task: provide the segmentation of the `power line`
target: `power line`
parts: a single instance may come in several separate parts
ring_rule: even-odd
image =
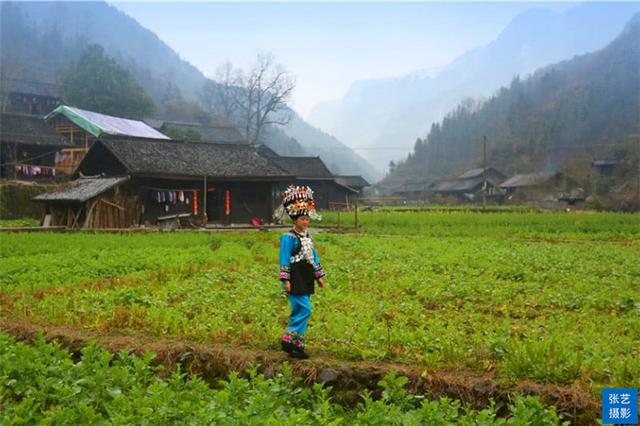
[[[316,146],[300,145],[304,148],[315,148],[329,150],[393,150],[412,151],[414,148],[408,148],[386,147],[351,147],[347,146],[343,147],[335,147],[329,148],[322,146]]]
[[[413,151],[415,147],[380,146],[357,146],[353,147],[349,146],[336,147],[336,146],[331,147],[314,145],[306,145],[300,144],[301,147],[306,148],[310,148],[328,151],[349,150],[385,150],[408,151]],[[621,142],[619,143],[605,143],[583,144],[573,144],[557,146],[553,146],[539,147],[544,150],[560,150],[568,148],[573,149],[578,149],[592,147],[623,146],[628,146],[633,142]],[[51,138],[51,135],[40,134],[32,133],[28,134],[4,132],[0,131],[0,136],[3,134],[7,135],[10,134],[35,137]],[[203,141],[203,143],[207,143],[207,141]],[[216,142],[208,142],[212,144]],[[429,145],[424,146],[428,147]]]
[[[16,165],[21,163],[23,162],[30,161],[44,157],[58,152],[58,150],[54,151],[52,151],[36,156],[24,159],[19,160],[21,161],[15,160],[17,161],[11,162],[1,163],[0,166],[12,165]]]

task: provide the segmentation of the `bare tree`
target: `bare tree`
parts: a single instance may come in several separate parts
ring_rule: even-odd
[[[239,84],[239,74],[242,70],[236,70],[230,62],[225,62],[217,68],[214,79],[207,79],[204,84],[201,91],[198,96],[201,103],[206,111],[214,116],[216,122],[238,122],[237,112],[240,95],[241,88]]]
[[[252,71],[252,76],[251,81],[254,86],[255,98],[255,111],[252,142],[257,143],[260,139],[260,134],[265,125],[275,124],[276,125],[286,125],[291,119],[291,111],[287,106],[287,102],[290,98],[295,87],[295,79],[286,71],[282,65],[274,63],[274,57],[270,54],[263,54],[258,56],[256,63]]]
[[[206,111],[210,114],[214,114],[216,109],[216,99],[218,88],[216,82],[209,79],[207,79],[204,84],[201,91],[198,95],[199,100]]]
[[[241,99],[241,70],[234,69],[232,63],[227,61],[218,67],[216,74],[216,80],[218,84],[218,88],[216,95],[217,113],[231,119],[236,115],[238,109],[238,105]]]
[[[240,69],[234,69],[229,61],[217,68],[215,94],[212,98],[215,102],[215,112],[238,124],[244,131],[246,137],[252,143],[259,143],[264,127],[270,125],[285,125],[291,120],[290,110],[287,106],[287,102],[290,98],[295,87],[295,79],[280,64],[276,64],[272,54],[259,54],[250,70],[246,72]]]

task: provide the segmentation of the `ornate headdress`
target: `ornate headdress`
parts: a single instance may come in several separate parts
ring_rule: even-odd
[[[295,219],[301,216],[310,216],[311,218],[319,220],[320,218],[316,211],[316,206],[313,197],[313,190],[307,186],[296,186],[290,185],[284,193],[282,203],[287,214],[293,219]]]

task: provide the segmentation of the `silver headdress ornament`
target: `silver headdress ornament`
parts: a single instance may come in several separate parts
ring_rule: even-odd
[[[321,216],[317,214],[315,202],[313,198],[313,190],[307,186],[298,186],[290,185],[284,193],[282,203],[287,214],[293,219],[302,216],[308,216],[315,220],[321,220]]]

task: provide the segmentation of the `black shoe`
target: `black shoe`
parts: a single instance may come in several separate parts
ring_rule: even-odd
[[[290,354],[291,354],[295,347],[292,343],[288,343],[283,340],[282,339],[281,344],[282,350]]]
[[[309,356],[303,349],[295,348],[290,352],[290,356],[294,358],[303,359],[307,359],[310,357]]]

